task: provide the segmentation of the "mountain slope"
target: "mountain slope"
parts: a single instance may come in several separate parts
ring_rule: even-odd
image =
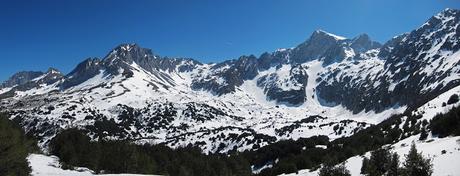
[[[432,159],[433,165],[433,176],[452,175],[458,175],[460,170],[454,163],[458,162],[458,158],[460,155],[460,136],[449,136],[441,137],[428,130],[432,123],[433,117],[439,114],[446,114],[453,110],[458,109],[460,102],[458,102],[447,104],[451,96],[460,94],[460,85],[441,94],[418,108],[412,112],[412,115],[419,117],[411,124],[416,124],[416,126],[424,123],[429,123],[425,125],[428,135],[426,139],[420,139],[422,134],[414,133],[399,140],[387,145],[392,151],[397,153],[401,156],[400,160],[404,162],[405,155],[408,153],[411,143],[415,143],[418,151],[421,151],[425,157]],[[357,176],[361,175],[360,173],[362,162],[364,156],[369,157],[371,152],[366,152],[365,154],[359,155],[349,158],[344,162],[346,167],[353,176],[357,175]],[[304,169],[306,170],[301,170],[296,173],[281,174],[287,176],[314,176],[318,175],[319,170],[314,170]],[[403,125],[408,118],[407,116],[402,116],[400,125],[394,127],[404,130],[404,125]],[[422,125],[421,128],[425,128]]]

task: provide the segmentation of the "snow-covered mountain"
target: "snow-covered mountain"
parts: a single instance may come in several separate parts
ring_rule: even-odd
[[[116,47],[103,58],[89,58],[79,64],[67,76],[54,69],[45,72],[20,72],[1,85],[0,96],[2,109],[9,112],[26,130],[39,138],[40,145],[45,148],[48,141],[61,130],[74,127],[86,129],[93,138],[129,139],[139,143],[164,143],[172,147],[185,146],[191,144],[199,146],[207,153],[224,153],[234,150],[240,151],[258,148],[280,140],[325,135],[332,139],[352,135],[360,130],[380,122],[393,114],[415,109],[444,92],[459,86],[460,36],[460,10],[446,9],[430,19],[418,29],[398,36],[383,44],[373,41],[365,34],[349,39],[320,30],[316,31],[304,42],[293,48],[282,49],[259,56],[245,56],[215,64],[205,64],[191,58],[170,58],[160,56],[136,44],[123,44]]]

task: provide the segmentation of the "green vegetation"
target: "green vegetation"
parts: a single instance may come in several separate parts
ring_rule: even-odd
[[[29,152],[35,151],[37,148],[33,140],[28,139],[25,135],[20,127],[8,119],[6,114],[0,114],[0,175],[5,176],[25,176],[29,174],[31,170],[28,165],[27,158]]]
[[[431,159],[424,158],[422,154],[417,152],[415,144],[413,143],[404,163],[403,162],[403,167],[400,167],[399,160],[399,155],[396,153],[392,153],[386,148],[379,149],[371,152],[371,158],[364,157],[362,163],[361,174],[368,176],[429,176],[433,173]]]

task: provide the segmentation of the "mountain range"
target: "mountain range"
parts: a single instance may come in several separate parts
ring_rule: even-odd
[[[151,50],[135,44],[122,44],[113,48],[104,58],[87,58],[66,75],[52,67],[45,72],[29,71],[18,72],[0,85],[1,110],[10,112],[12,119],[18,122],[26,131],[38,138],[40,146],[46,150],[48,142],[61,130],[71,128],[84,128],[93,139],[128,139],[138,143],[165,144],[173,148],[191,145],[198,146],[206,153],[226,153],[232,151],[254,150],[281,140],[305,138],[318,135],[325,135],[332,139],[348,136],[381,122],[394,114],[413,111],[442,94],[460,85],[460,10],[446,9],[428,20],[417,29],[397,36],[382,44],[373,40],[365,33],[350,39],[319,30],[313,32],[309,38],[297,46],[264,53],[259,56],[242,56],[237,59],[209,64],[190,58],[172,58],[158,55]]]

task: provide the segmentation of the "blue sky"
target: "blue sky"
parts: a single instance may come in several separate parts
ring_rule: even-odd
[[[152,49],[157,55],[177,57],[191,57],[203,62],[216,62],[249,54],[258,55],[266,51],[272,51],[278,48],[292,47],[306,40],[314,30],[319,29],[350,38],[362,33],[366,33],[379,42],[384,42],[394,36],[416,28],[433,15],[446,8],[460,8],[460,0],[330,0],[315,1],[311,0],[193,0],[135,0],[131,1],[107,0],[42,0],[38,1],[2,0],[0,4],[0,47],[2,68],[0,70],[0,80],[4,80],[19,70],[45,70],[49,67],[54,67],[66,73],[70,72],[78,63],[88,57],[103,57],[115,46],[122,43],[137,43],[144,47]]]

